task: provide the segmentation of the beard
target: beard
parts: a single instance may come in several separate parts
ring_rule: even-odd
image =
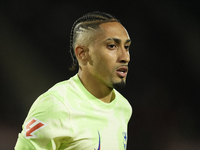
[[[125,87],[126,83],[122,78],[121,82],[115,83],[113,83],[113,88],[121,88]]]

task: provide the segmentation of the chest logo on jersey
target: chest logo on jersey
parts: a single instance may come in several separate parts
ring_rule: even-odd
[[[128,133],[124,132],[122,134],[124,138],[123,142],[124,146],[124,149],[126,150],[127,140],[127,134]]]
[[[26,124],[25,129],[25,137],[28,138],[35,138],[38,136],[34,135],[35,132],[39,130],[45,126],[46,126],[46,124],[37,119],[34,118],[32,119]]]

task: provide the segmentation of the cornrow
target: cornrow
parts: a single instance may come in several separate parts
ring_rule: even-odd
[[[70,35],[70,52],[72,59],[73,63],[70,69],[71,71],[75,70],[78,64],[78,63],[74,50],[74,45],[76,41],[77,35],[77,34],[82,32],[84,30],[93,29],[98,27],[101,23],[112,22],[121,22],[118,20],[113,16],[109,14],[104,12],[94,11],[95,12],[91,12],[84,15],[80,18],[75,21],[72,27]]]

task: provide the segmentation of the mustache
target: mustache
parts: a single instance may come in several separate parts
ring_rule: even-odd
[[[123,68],[127,68],[128,70],[128,64],[124,65],[121,65],[116,67],[116,69]]]

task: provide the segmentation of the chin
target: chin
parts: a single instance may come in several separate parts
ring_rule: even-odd
[[[121,88],[125,87],[126,83],[125,80],[122,79],[120,82],[113,83],[113,88]]]

